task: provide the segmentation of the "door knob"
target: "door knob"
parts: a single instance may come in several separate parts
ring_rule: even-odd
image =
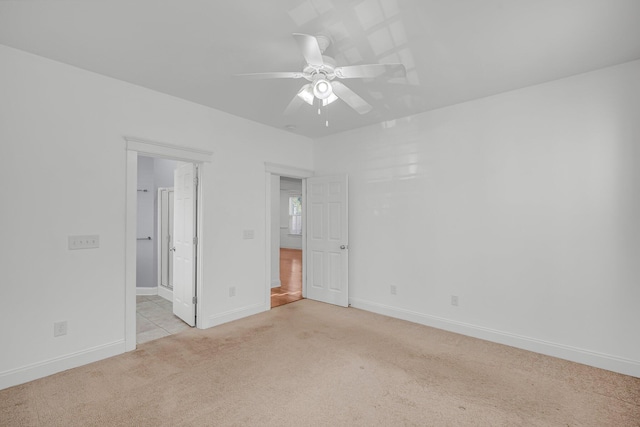
[[[171,251],[175,252],[176,248],[174,247],[172,247],[168,250]]]
[[[347,246],[345,245],[341,245],[340,248],[341,249],[343,250],[347,248]]]

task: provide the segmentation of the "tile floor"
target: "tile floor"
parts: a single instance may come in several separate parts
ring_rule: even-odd
[[[191,327],[185,323],[173,314],[172,302],[156,295],[149,296],[137,296],[136,316],[137,344],[139,344],[174,334]]]

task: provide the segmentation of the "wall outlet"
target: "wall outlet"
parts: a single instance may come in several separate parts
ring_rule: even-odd
[[[231,286],[230,288],[229,286],[229,297],[235,297],[236,293],[236,288],[235,286]]]
[[[391,295],[395,295],[397,294],[397,290],[396,285],[390,285],[390,291]]]
[[[55,322],[54,325],[54,337],[57,337],[62,336],[67,334],[67,321],[63,321],[59,322]]]
[[[451,305],[454,306],[458,306],[458,296],[452,295],[451,298]]]
[[[71,250],[98,248],[99,246],[99,235],[77,235],[75,236],[68,236],[68,249]]]

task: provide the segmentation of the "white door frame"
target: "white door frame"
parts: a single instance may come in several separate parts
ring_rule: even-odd
[[[265,162],[265,175],[266,195],[265,200],[266,204],[265,209],[266,217],[265,228],[266,232],[265,247],[265,264],[266,268],[265,277],[265,312],[271,309],[271,241],[271,197],[272,193],[271,182],[272,175],[283,176],[302,180],[302,220],[304,225],[306,222],[306,179],[315,175],[313,171],[285,165]],[[303,226],[302,245],[302,296],[306,298],[306,234]]]
[[[199,238],[199,243],[197,247],[197,260],[204,259],[202,254],[204,206],[203,189],[204,178],[212,160],[213,153],[208,151],[147,140],[139,138],[125,136],[127,165],[126,174],[126,208],[125,233],[125,351],[135,350],[136,346],[136,265],[137,209],[137,161],[139,155],[165,158],[174,160],[194,163],[198,165],[198,173],[199,183],[198,187],[197,226]],[[203,295],[202,288],[202,263],[198,262],[196,274],[197,292],[199,296]],[[197,328],[202,328],[202,316],[199,310],[203,302],[201,298],[196,307],[197,315]]]

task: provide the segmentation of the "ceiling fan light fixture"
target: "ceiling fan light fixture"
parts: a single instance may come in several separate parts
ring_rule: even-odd
[[[313,105],[314,101],[314,94],[312,90],[309,90],[311,85],[309,84],[307,85],[306,85],[298,92],[297,96],[305,102],[310,105]]]
[[[338,99],[339,99],[334,93],[330,93],[332,94],[327,98],[322,100],[322,105],[325,106],[326,106],[332,103]]]
[[[333,90],[331,84],[327,79],[323,78],[319,78],[314,82],[313,89],[313,94],[319,99],[324,100],[329,98],[333,94]]]

